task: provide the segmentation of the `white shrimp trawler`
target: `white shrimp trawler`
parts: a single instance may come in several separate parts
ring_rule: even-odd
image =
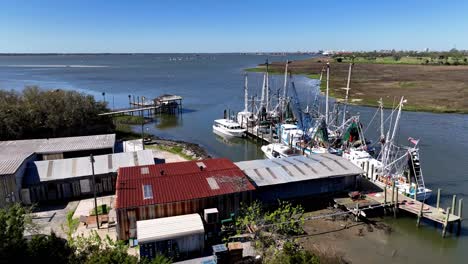
[[[393,128],[392,134],[390,136],[390,128],[385,136],[384,130],[383,113],[383,103],[379,100],[380,106],[378,110],[381,112],[380,140],[382,144],[382,148],[377,158],[372,157],[365,149],[350,148],[344,151],[343,157],[351,161],[351,162],[364,170],[366,177],[382,187],[395,185],[400,193],[418,200],[427,200],[433,191],[425,187],[424,179],[420,162],[419,150],[417,147],[419,141],[412,138],[408,139],[414,146],[401,146],[394,143],[403,105],[406,101],[402,97],[398,106],[397,116]]]
[[[298,151],[293,148],[291,148],[281,143],[273,143],[271,144],[262,146],[261,149],[263,151],[265,156],[269,159],[284,158],[286,157],[297,156],[299,155]]]
[[[236,137],[244,137],[246,130],[246,129],[241,128],[241,126],[236,122],[232,120],[228,119],[216,119],[218,120],[214,120],[213,127],[213,132],[221,136]]]

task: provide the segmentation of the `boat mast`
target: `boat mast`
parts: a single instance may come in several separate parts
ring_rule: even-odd
[[[268,65],[269,67],[268,58],[266,61],[266,91],[266,112],[268,112],[270,107],[270,103],[269,88],[269,74]]]
[[[287,81],[288,75],[287,77],[288,71],[288,67],[289,61],[287,60],[286,62],[284,76],[283,94],[282,101],[282,111],[284,112],[286,108],[286,103],[287,89],[287,85],[288,85]]]
[[[381,141],[384,140],[385,137],[384,132],[384,121],[383,104],[383,100],[381,97],[379,101],[378,100],[380,111],[380,139]]]
[[[348,77],[346,91],[345,100],[343,110],[343,117],[342,124],[344,124],[346,120],[346,109],[348,102],[348,98],[350,87],[350,81],[351,75],[353,64],[354,63],[350,63],[349,66]]]
[[[257,115],[259,115],[260,114],[262,110],[265,105],[265,93],[266,77],[266,72],[263,77],[262,91],[260,101],[260,107],[259,107]]]
[[[330,65],[327,61],[327,71],[326,88],[326,93],[325,114],[325,121],[328,126],[328,120],[329,104],[328,106],[329,98],[329,79]]]
[[[244,111],[247,112],[248,112],[248,78],[247,73],[245,73],[244,78]]]

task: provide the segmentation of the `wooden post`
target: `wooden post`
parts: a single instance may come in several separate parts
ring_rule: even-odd
[[[452,204],[452,208],[451,213],[454,214],[455,214],[456,199],[456,195],[453,195]]]
[[[395,191],[396,191],[395,196],[396,194],[395,198],[394,213],[394,218],[396,218],[398,209],[398,186]]]
[[[385,216],[387,211],[386,205],[387,207],[387,186],[385,183],[384,190],[384,204],[383,208],[384,214]]]
[[[359,211],[359,203],[356,203],[355,216],[355,221],[357,222],[358,221]]]
[[[394,201],[395,197],[394,199],[395,189],[395,183],[393,180],[392,185],[392,192],[391,199],[392,205],[394,205]]]
[[[421,220],[423,216],[423,208],[424,204],[422,201],[421,204],[420,210],[418,214],[417,223],[417,227],[419,227]]]
[[[417,200],[417,185],[416,188],[415,188],[413,197],[416,202]]]
[[[459,198],[458,212],[458,216],[460,219],[461,221],[462,217],[462,212],[463,202],[463,198],[461,198],[460,200]]]
[[[446,211],[446,218],[444,224],[442,233],[442,237],[445,237],[446,236],[446,232],[449,219],[451,209],[449,206]]]
[[[436,204],[438,210],[440,207],[440,200],[441,190],[442,189],[438,188],[437,195],[437,206]]]

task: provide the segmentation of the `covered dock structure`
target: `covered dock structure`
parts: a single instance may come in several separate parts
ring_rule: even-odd
[[[326,154],[317,154],[310,157],[296,156],[278,159],[271,159],[244,161],[235,163],[251,180],[257,189],[256,194],[256,198],[267,204],[275,203],[279,200],[287,200],[329,194],[340,193],[356,189],[357,177],[363,173],[361,169],[341,157],[328,153]]]

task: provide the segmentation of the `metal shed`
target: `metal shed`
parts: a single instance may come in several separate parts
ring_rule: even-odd
[[[43,139],[13,140],[7,141],[0,141],[0,208],[11,202],[17,202],[21,199],[23,200],[23,193],[27,201],[29,198],[27,192],[23,192],[22,188],[23,178],[30,162],[37,160],[49,160],[85,156],[91,154],[105,154],[112,153],[114,149],[115,139],[115,134],[108,134],[104,135],[99,135],[75,137],[70,137]]]
[[[89,157],[41,161],[35,161],[29,169],[25,179],[25,188],[22,192],[24,197],[29,195],[29,202],[33,202],[50,200],[67,199],[90,195],[93,191],[92,186],[92,169]],[[98,193],[109,193],[115,191],[116,173],[119,168],[140,165],[149,165],[154,164],[154,161],[151,150],[143,150],[143,151],[119,153],[94,156],[94,170],[96,177],[96,187]],[[24,190],[29,188],[29,194]]]
[[[183,215],[149,220],[137,221],[137,237],[140,248],[140,256],[152,259],[157,253],[171,256],[171,252],[177,251],[180,257],[183,258],[203,252],[204,246],[204,236],[205,232],[202,220],[199,214],[189,214],[187,215]]]
[[[362,170],[343,158],[332,154],[317,154],[310,157],[299,156],[277,159],[272,159],[245,161],[235,163],[252,181],[257,188],[256,196],[267,203],[275,202],[279,199],[289,199],[348,191],[355,188],[356,182],[356,176],[363,174]]]

